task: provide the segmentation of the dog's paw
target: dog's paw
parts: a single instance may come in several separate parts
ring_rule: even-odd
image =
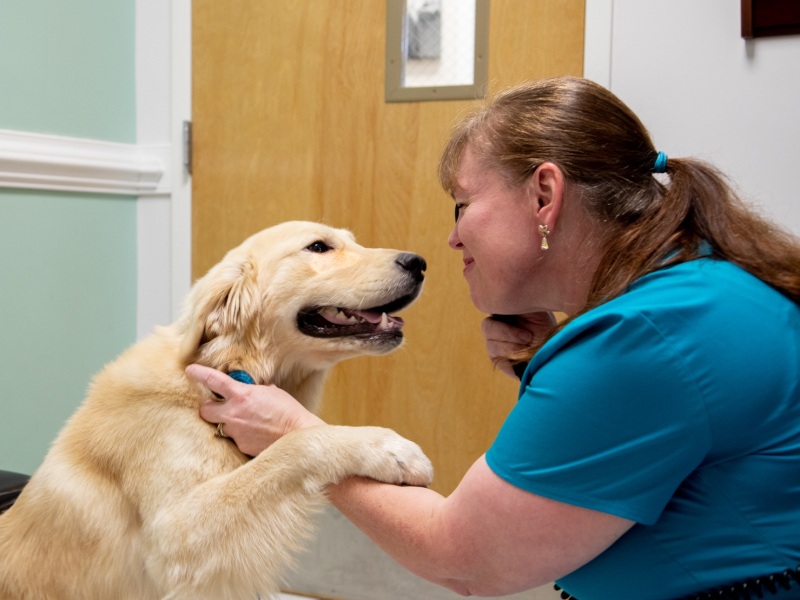
[[[363,454],[362,468],[356,474],[388,483],[421,486],[428,486],[433,480],[433,465],[417,444],[401,436],[392,430],[378,427],[354,427],[351,431],[360,437]]]

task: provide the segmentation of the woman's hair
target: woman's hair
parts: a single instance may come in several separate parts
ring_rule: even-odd
[[[589,80],[567,77],[532,82],[505,91],[457,125],[439,161],[439,180],[446,191],[453,193],[462,152],[469,145],[485,166],[497,170],[511,187],[522,185],[540,164],[549,160],[561,169],[567,181],[577,186],[586,212],[607,233],[599,243],[600,262],[592,280],[585,312],[621,294],[634,280],[665,265],[695,259],[704,253],[702,241],[709,243],[714,255],[733,262],[800,304],[800,241],[744,205],[722,174],[712,166],[698,159],[669,157],[666,168],[667,178],[654,177],[654,165],[658,154],[647,131],[635,114],[611,92]],[[542,339],[513,359],[527,360],[545,343]]]

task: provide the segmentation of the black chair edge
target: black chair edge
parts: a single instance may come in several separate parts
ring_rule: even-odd
[[[0,470],[0,513],[4,512],[11,507],[30,478],[28,475],[9,471]]]

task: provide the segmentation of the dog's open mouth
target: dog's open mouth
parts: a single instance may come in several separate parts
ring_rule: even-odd
[[[370,337],[378,335],[402,336],[403,319],[389,313],[403,309],[412,300],[413,296],[398,300],[384,306],[372,308],[366,310],[341,308],[328,306],[302,311],[298,316],[297,323],[301,332],[309,336],[329,338],[338,337]]]

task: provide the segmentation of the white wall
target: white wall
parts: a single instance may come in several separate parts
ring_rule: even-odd
[[[609,57],[607,74],[597,70],[587,75],[610,88],[638,114],[650,131],[657,147],[672,156],[696,156],[712,161],[737,183],[744,197],[760,205],[767,215],[800,235],[800,195],[796,178],[800,169],[800,35],[744,40],[740,35],[740,3],[733,0],[672,0],[667,3],[650,0],[588,0],[588,5],[597,5],[587,18],[587,31],[600,41],[586,51],[594,54],[586,66],[593,67],[598,59]],[[603,48],[603,34],[610,28],[610,51]]]

